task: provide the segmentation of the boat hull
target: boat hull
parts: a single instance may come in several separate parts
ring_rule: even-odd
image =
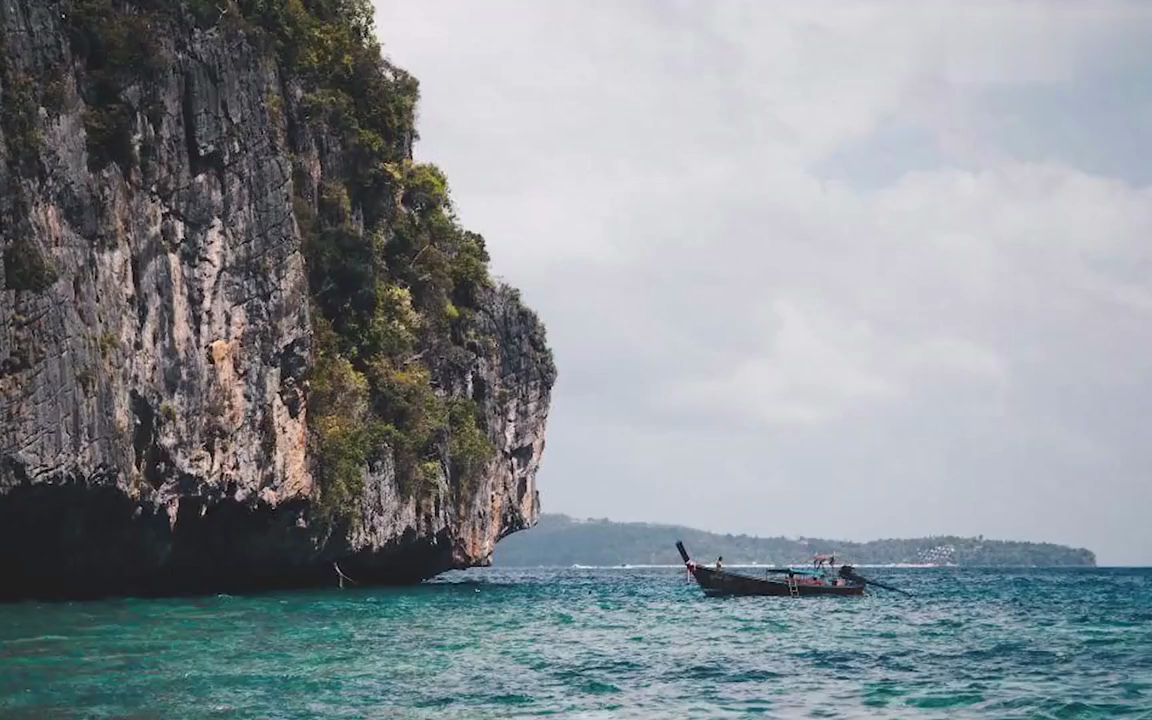
[[[859,596],[864,594],[865,584],[840,578],[825,580],[821,582],[811,582],[807,577],[789,578],[790,571],[782,569],[783,574],[772,576],[766,571],[764,579],[699,565],[693,562],[682,542],[677,541],[676,547],[688,570],[706,594],[716,596],[736,595],[741,596]]]
[[[714,596],[791,596],[793,591],[785,579],[758,578],[736,573],[700,566],[694,564],[689,566],[689,570],[696,581],[706,594]],[[810,584],[800,582],[795,585],[796,596],[859,596],[864,594],[864,586],[851,584],[842,585]]]

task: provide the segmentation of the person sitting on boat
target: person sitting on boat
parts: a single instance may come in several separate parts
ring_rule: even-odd
[[[716,569],[718,570],[722,570],[723,566],[723,560],[722,556],[719,556],[716,562]]]

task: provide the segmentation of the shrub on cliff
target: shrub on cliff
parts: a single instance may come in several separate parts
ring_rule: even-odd
[[[39,174],[39,151],[42,144],[42,138],[37,122],[39,100],[36,85],[33,79],[18,73],[10,68],[5,55],[5,49],[0,42],[0,85],[3,89],[3,97],[0,103],[0,128],[6,143],[9,157],[19,172],[28,175]]]
[[[316,356],[311,385],[310,425],[316,442],[316,451],[323,461],[317,464],[315,476],[319,484],[319,515],[326,521],[345,515],[358,506],[363,489],[363,468],[378,453],[385,438],[385,429],[369,414],[367,381],[345,358],[322,351]],[[317,332],[318,339],[330,331],[322,325]]]
[[[43,253],[34,243],[19,235],[4,252],[3,257],[5,284],[8,289],[41,292],[47,289],[57,278],[57,272]]]
[[[458,478],[470,488],[483,472],[494,451],[492,444],[482,429],[482,420],[478,417],[476,403],[463,399],[454,399],[448,403],[449,437],[449,454],[453,475]]]
[[[139,162],[133,142],[137,113],[151,111],[154,99],[150,93],[142,92],[139,107],[128,99],[126,90],[133,85],[141,85],[161,71],[167,62],[152,27],[157,18],[156,6],[151,2],[115,2],[111,0],[72,0],[64,6],[70,45],[75,57],[83,60],[86,71],[78,87],[88,106],[83,117],[91,170],[98,170],[115,161],[126,173]]]

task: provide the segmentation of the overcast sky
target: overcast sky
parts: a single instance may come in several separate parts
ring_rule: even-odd
[[[1152,3],[829,3],[378,0],[378,30],[388,55],[422,81],[417,157],[445,169],[462,222],[487,237],[495,273],[519,288],[546,323],[559,370],[539,487],[545,510],[583,516],[682,523],[716,531],[863,539],[948,533],[1061,542],[1093,548],[1103,564],[1152,564]]]

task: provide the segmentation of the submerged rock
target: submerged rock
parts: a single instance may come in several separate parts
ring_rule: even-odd
[[[456,309],[461,283],[416,288],[412,266],[433,254],[449,266],[462,251],[427,236],[432,252],[388,252],[419,222],[443,222],[403,177],[411,158],[411,109],[374,121],[340,105],[351,97],[290,50],[268,18],[243,15],[244,3],[155,3],[112,0],[0,0],[0,407],[0,598],[218,591],[337,582],[333,563],[359,582],[413,582],[448,569],[488,563],[497,539],[534,523],[539,509],[535,485],[555,371],[542,326],[515,291],[480,279]],[[318,356],[337,355],[365,374],[384,351],[370,357],[348,328],[332,340],[316,334],[342,317],[323,304],[326,282],[309,256],[309,227],[335,232],[312,217],[336,187],[347,198],[339,263],[352,248],[375,254],[367,285],[413,288],[415,304],[404,362],[420,366],[431,403],[467,402],[488,448],[478,470],[458,471],[451,455],[451,427],[432,424],[416,442],[384,392],[371,383],[365,413],[384,431],[354,466],[355,482],[322,487],[321,432],[310,419]],[[383,61],[368,70],[397,76],[392,86],[415,97],[415,83]],[[330,500],[349,487],[352,494],[334,509]],[[432,315],[445,302],[447,321]]]

